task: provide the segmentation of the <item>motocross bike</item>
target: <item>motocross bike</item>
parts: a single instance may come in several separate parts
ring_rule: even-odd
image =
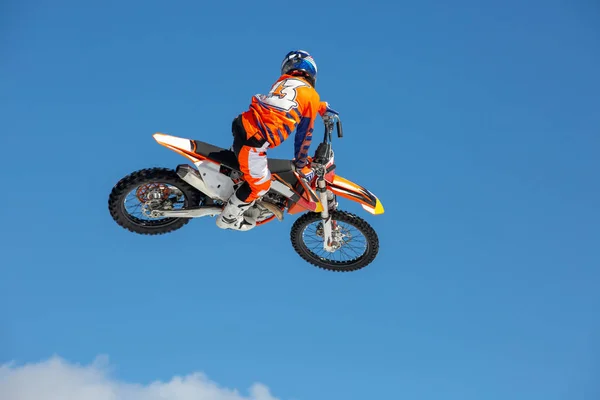
[[[345,272],[363,268],[372,262],[379,252],[379,239],[374,229],[363,219],[351,213],[338,209],[337,196],[357,202],[368,212],[375,215],[384,213],[384,208],[376,196],[366,189],[335,174],[334,154],[331,144],[331,137],[335,125],[338,137],[343,137],[342,122],[324,121],[325,129],[324,138],[310,159],[311,176],[302,175],[295,169],[291,160],[277,159],[268,159],[268,166],[272,176],[270,190],[244,214],[255,219],[257,227],[277,219],[281,221],[286,211],[289,215],[305,213],[293,223],[290,236],[292,246],[299,256],[311,264],[325,270]],[[181,228],[193,218],[219,215],[229,198],[244,181],[237,159],[233,151],[203,142],[155,132],[153,137],[160,144],[189,159],[195,165],[179,164],[175,170],[164,168],[150,168],[138,170],[122,178],[112,189],[108,202],[110,214],[117,224],[134,233],[150,235],[164,234]]]

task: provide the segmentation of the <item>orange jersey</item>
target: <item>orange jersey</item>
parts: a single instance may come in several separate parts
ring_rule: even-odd
[[[267,95],[259,94],[252,97],[250,108],[242,114],[242,122],[249,137],[257,135],[266,140],[272,148],[281,144],[296,130],[294,145],[295,161],[302,167],[306,162],[314,128],[314,123],[317,115],[324,115],[328,104],[320,101],[320,97],[316,90],[301,77],[288,75],[282,75],[275,83]]]

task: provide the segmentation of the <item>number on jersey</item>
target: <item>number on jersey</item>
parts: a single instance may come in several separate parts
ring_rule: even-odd
[[[297,93],[296,89],[303,86],[308,86],[307,84],[296,79],[286,79],[274,85],[268,95],[261,98],[263,102],[278,109],[288,112],[293,108],[297,107],[299,105],[296,101]]]

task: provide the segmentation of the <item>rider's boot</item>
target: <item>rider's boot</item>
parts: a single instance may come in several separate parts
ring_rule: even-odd
[[[256,220],[250,216],[244,216],[244,214],[248,209],[254,205],[254,201],[248,203],[241,200],[237,197],[235,192],[229,199],[221,214],[217,217],[216,224],[220,229],[229,229],[241,231],[246,231],[256,227]]]

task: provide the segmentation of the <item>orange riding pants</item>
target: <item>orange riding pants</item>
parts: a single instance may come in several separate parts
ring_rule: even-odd
[[[248,138],[239,117],[233,120],[232,131],[234,138],[233,149],[240,165],[240,169],[243,174],[245,182],[240,186],[236,192],[237,197],[242,201],[247,202],[254,201],[268,192],[271,186],[271,174],[268,167],[267,150],[269,143],[265,140],[254,137]]]

